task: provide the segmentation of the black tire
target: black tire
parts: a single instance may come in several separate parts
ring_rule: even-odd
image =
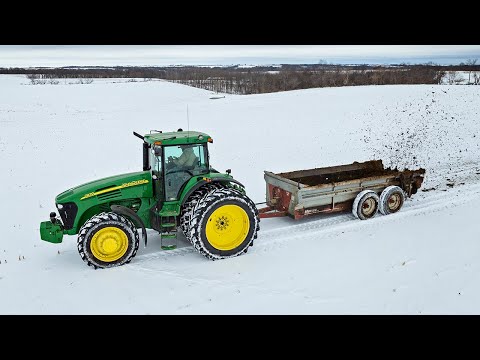
[[[380,196],[379,210],[381,214],[386,215],[394,213],[399,211],[403,205],[405,201],[405,194],[403,190],[398,186],[389,186],[383,190]]]
[[[374,191],[370,190],[364,190],[357,195],[354,201],[352,208],[352,212],[355,217],[361,220],[365,220],[373,217],[377,214],[379,206],[379,196]]]
[[[226,186],[220,183],[216,183],[214,184],[207,184],[194,191],[189,197],[182,207],[180,217],[180,226],[183,233],[187,239],[191,242],[188,230],[189,230],[189,224],[191,219],[192,213],[198,201],[208,193],[216,189],[224,188]]]
[[[259,221],[258,210],[252,200],[239,191],[232,188],[224,188],[222,189],[216,189],[204,195],[204,197],[198,201],[193,211],[189,226],[189,236],[195,249],[204,256],[212,260],[221,259],[237,256],[247,252],[257,235],[259,228]],[[225,215],[222,213],[222,209],[228,209]],[[222,247],[218,246],[218,242],[226,245]],[[209,239],[207,233],[211,234]]]
[[[81,228],[78,235],[77,244],[78,251],[83,261],[87,262],[88,266],[92,266],[95,268],[106,268],[120,266],[130,262],[136,254],[139,247],[139,235],[136,227],[127,217],[111,212],[106,212],[94,216],[87,221]],[[101,230],[108,231],[108,227],[113,233],[114,238],[108,233],[104,233],[105,240],[102,242],[100,238],[97,242],[103,244],[109,240],[109,247],[114,246],[114,253],[103,257],[98,246],[95,246],[96,242],[92,245],[92,240],[96,236],[102,236]]]

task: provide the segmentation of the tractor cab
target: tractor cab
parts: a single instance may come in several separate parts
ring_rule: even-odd
[[[144,141],[147,145],[144,151],[148,151],[148,156],[144,155],[144,169],[152,170],[152,177],[154,181],[154,189],[155,197],[160,201],[170,202],[179,200],[180,193],[185,184],[193,177],[209,173],[210,169],[208,161],[208,150],[207,146],[208,142],[212,142],[212,138],[206,134],[192,131],[184,131],[180,129],[176,132],[155,132],[144,136]]]

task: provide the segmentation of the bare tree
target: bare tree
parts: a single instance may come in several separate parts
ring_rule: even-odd
[[[463,80],[463,78],[461,79],[456,71],[449,71],[446,76],[447,82],[450,85],[457,84]]]
[[[36,74],[27,74],[26,77],[31,81],[31,85],[35,85],[36,83],[36,81],[39,76]]]
[[[464,63],[467,65],[473,67],[476,65],[478,59],[469,59]],[[469,68],[468,73],[469,74],[468,83],[469,85],[471,82],[471,76],[472,70],[473,69]]]
[[[93,79],[89,78],[79,78],[77,82],[75,83],[80,84],[91,84],[93,81]]]
[[[474,79],[474,85],[480,85],[480,74],[479,76],[478,72],[475,72],[473,77]]]

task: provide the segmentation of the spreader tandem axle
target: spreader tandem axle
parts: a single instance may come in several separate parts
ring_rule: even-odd
[[[161,247],[166,250],[175,248],[178,226],[197,252],[212,260],[237,256],[247,252],[257,235],[261,218],[290,215],[294,220],[315,213],[350,209],[358,219],[372,218],[379,211],[385,215],[398,211],[404,203],[405,197],[414,194],[422,184],[425,169],[400,171],[384,169],[380,160],[340,166],[275,174],[265,171],[265,177],[267,188],[265,208],[257,209],[256,205],[246,194],[244,186],[230,175],[230,169],[221,174],[209,164],[208,144],[214,142],[209,135],[201,132],[179,130],[174,132],[152,131],[144,136],[133,133],[143,141],[143,171],[119,175],[97,180],[70,189],[58,195],[55,200],[59,215],[54,212],[50,213],[50,220],[40,223],[40,239],[53,243],[61,243],[64,235],[77,235],[77,248],[81,257],[90,267],[101,268],[119,266],[130,262],[136,254],[140,243],[139,228],[146,247],[148,228],[158,231],[161,238]]]

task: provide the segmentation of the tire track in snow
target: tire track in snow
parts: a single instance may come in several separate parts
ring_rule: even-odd
[[[326,304],[329,303],[337,303],[344,302],[344,299],[340,297],[335,297],[313,296],[308,292],[301,288],[273,289],[262,286],[262,284],[240,284],[233,282],[227,282],[223,280],[214,279],[200,276],[190,273],[180,273],[174,269],[160,269],[154,264],[142,262],[141,264],[129,264],[128,268],[134,267],[135,269],[146,273],[159,275],[159,274],[168,276],[170,278],[174,278],[181,281],[189,282],[196,285],[206,286],[217,289],[219,288],[240,293],[240,288],[242,291],[251,290],[256,294],[260,294],[276,297],[286,295],[293,295],[302,298],[303,301],[309,304],[320,303]],[[195,305],[197,306],[204,303],[208,303],[210,300],[202,300],[198,299]],[[190,307],[192,305],[188,303],[188,307],[183,305],[178,307],[177,311]]]

